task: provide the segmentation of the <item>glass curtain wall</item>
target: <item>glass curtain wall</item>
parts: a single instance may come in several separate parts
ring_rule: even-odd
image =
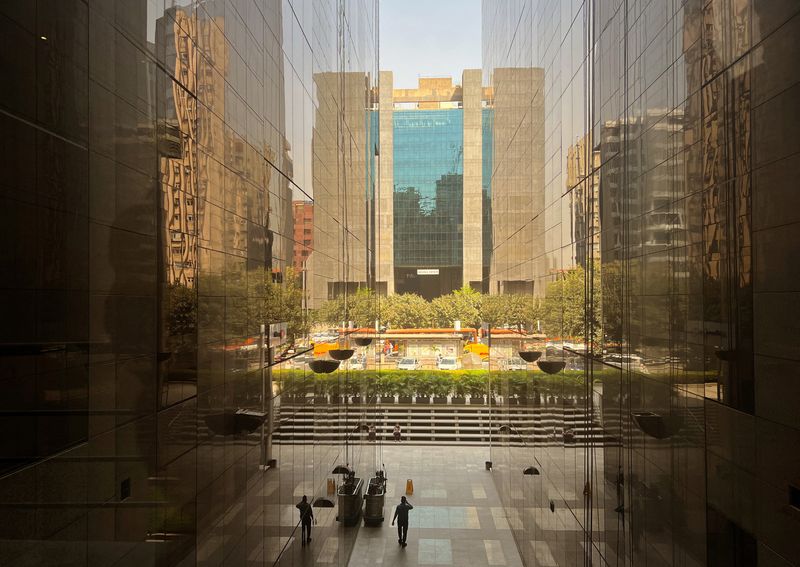
[[[797,463],[784,457],[800,443],[793,403],[796,359],[797,284],[788,265],[799,220],[788,190],[797,161],[798,75],[793,71],[800,20],[797,4],[736,0],[648,2],[601,0],[549,3],[521,0],[483,3],[483,78],[493,91],[492,234],[491,292],[500,294],[515,280],[531,281],[540,336],[520,342],[519,349],[541,353],[540,360],[560,363],[550,375],[531,363],[524,374],[492,371],[497,403],[491,451],[495,477],[516,541],[527,565],[754,565],[798,564]]]
[[[417,110],[394,110],[393,114],[394,128],[394,256],[396,288],[398,293],[414,291],[429,298],[461,288],[463,235],[462,226],[463,192],[463,109]],[[434,268],[439,270],[439,278],[443,280],[435,289],[426,289],[417,283],[417,268]],[[406,278],[412,278],[412,287],[404,286]]]
[[[330,509],[319,508],[313,548],[301,549],[296,504],[304,493],[311,501],[327,495],[333,467],[346,461],[360,472],[375,464],[359,437],[332,426],[351,416],[342,397],[326,394],[310,405],[320,381],[286,349],[290,342],[308,345],[308,310],[315,290],[366,280],[372,252],[364,208],[373,195],[376,131],[369,126],[377,77],[378,1],[311,0],[164,0],[31,2],[0,5],[3,87],[0,91],[2,255],[2,443],[0,447],[0,563],[6,565],[254,565],[347,564],[355,533],[341,528]],[[342,370],[329,380],[325,391],[339,392],[349,380]],[[327,237],[336,250],[316,248]]]

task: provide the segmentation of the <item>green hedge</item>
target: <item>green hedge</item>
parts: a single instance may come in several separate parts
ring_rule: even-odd
[[[524,396],[535,393],[543,395],[578,395],[585,392],[585,372],[566,370],[554,375],[550,375],[539,371],[503,371],[490,373],[486,370],[463,370],[451,371],[429,370],[405,371],[393,369],[387,370],[363,370],[314,375],[310,371],[287,369],[274,371],[273,378],[278,384],[281,392],[288,394],[303,394],[311,392],[321,396],[345,394],[354,395],[408,396],[415,394],[425,396],[482,396],[488,391],[490,377],[493,393],[499,393],[507,386],[508,394]],[[686,372],[673,378],[680,383],[702,383],[713,377],[713,373]],[[618,370],[606,369],[593,374],[594,381],[620,381],[621,374]],[[658,381],[669,381],[671,376],[651,374],[648,378]]]

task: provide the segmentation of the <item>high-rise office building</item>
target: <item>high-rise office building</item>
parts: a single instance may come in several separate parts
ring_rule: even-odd
[[[423,78],[417,89],[394,89],[392,72],[378,73],[378,0],[33,0],[0,4],[0,403],[0,565],[159,566],[382,565],[780,567],[800,566],[800,420],[797,413],[800,303],[796,255],[800,234],[796,176],[800,159],[800,5],[787,0],[577,1],[487,0],[483,3],[483,70],[465,70],[460,82]],[[465,285],[496,295],[483,304],[516,313],[459,361],[465,333],[400,331],[384,342],[367,330],[310,330],[310,313],[322,304],[349,321],[349,296],[367,287],[381,294],[416,292],[430,299]],[[389,526],[391,495],[415,492],[411,540],[402,547]],[[298,501],[305,494],[314,505],[313,542],[301,542]],[[359,318],[369,325],[386,303],[359,292]],[[335,333],[352,360],[336,367],[331,351],[312,353]],[[389,374],[385,362],[402,341],[408,369]],[[455,374],[429,367],[456,368],[471,358],[473,370]],[[409,297],[405,308],[418,316],[427,304]],[[403,442],[387,447],[396,422]],[[383,517],[383,529],[359,525]]]
[[[381,229],[377,273],[378,290],[382,293],[417,293],[429,299],[468,285],[481,290],[484,270],[483,229],[483,130],[484,98],[480,70],[464,70],[461,85],[454,84],[451,78],[421,78],[417,89],[393,89],[392,72],[381,72],[380,111],[381,182],[377,213]]]
[[[309,283],[309,303],[312,308],[319,307],[324,301],[354,293],[359,288],[374,288],[374,241],[375,237],[374,204],[377,180],[377,136],[376,87],[363,72],[329,72],[314,74],[314,90],[318,103],[314,110],[313,154],[311,171],[314,185],[314,253],[308,261],[308,265],[316,275]],[[329,215],[316,215],[320,209],[330,211]],[[358,129],[349,128],[349,124],[360,124]]]
[[[790,456],[800,447],[800,429],[795,416],[798,306],[795,270],[788,264],[800,225],[790,188],[797,163],[800,87],[795,67],[800,14],[796,3],[722,1],[541,3],[483,2],[483,60],[485,81],[494,91],[492,214],[494,221],[493,266],[508,257],[543,256],[545,265],[528,269],[547,310],[545,360],[565,361],[573,369],[582,369],[574,394],[567,376],[555,384],[534,376],[525,391],[537,401],[533,415],[569,415],[578,407],[595,422],[555,428],[546,438],[516,426],[523,413],[517,408],[499,406],[492,448],[493,474],[525,565],[799,565],[800,464]],[[536,76],[511,92],[520,99],[501,117],[501,89],[509,76]],[[500,198],[500,178],[509,178],[515,192],[507,204]],[[535,218],[541,223],[532,240],[516,235]],[[508,233],[497,227],[497,217],[515,219]],[[602,442],[583,436],[600,427],[607,436]],[[514,386],[499,372],[498,391]],[[516,147],[513,135],[531,135]]]
[[[292,389],[270,389],[288,363],[275,362],[281,339],[266,335],[273,324],[288,323],[288,333],[300,333],[304,324],[297,291],[326,290],[329,281],[365,281],[371,252],[364,210],[366,156],[374,155],[373,129],[365,119],[377,82],[377,1],[86,1],[1,3],[0,8],[0,83],[0,212],[4,243],[0,259],[2,280],[0,495],[0,565],[246,565],[305,565],[291,516],[300,489],[312,498],[325,494],[329,475],[343,454],[360,471],[374,460],[360,442],[269,443],[275,430],[298,409],[282,401]],[[327,564],[346,565],[354,538],[321,509],[314,537],[324,544]],[[314,264],[319,231],[353,254],[334,254]],[[286,277],[297,249],[307,265],[304,279]],[[318,424],[339,416],[338,399],[315,415]],[[325,197],[333,192],[352,218]],[[292,203],[303,202],[303,215],[294,215]],[[332,161],[318,164],[314,156],[329,156]],[[332,122],[314,120],[321,115],[336,117]]]

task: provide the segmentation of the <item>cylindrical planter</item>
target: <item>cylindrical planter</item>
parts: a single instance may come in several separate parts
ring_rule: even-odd
[[[453,397],[450,402],[454,405],[465,405],[466,403],[466,398],[464,397]]]

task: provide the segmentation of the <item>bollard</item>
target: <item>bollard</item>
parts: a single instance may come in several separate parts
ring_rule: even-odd
[[[406,486],[406,495],[410,496],[413,495],[414,490],[413,485],[413,480],[411,479],[407,479]]]

